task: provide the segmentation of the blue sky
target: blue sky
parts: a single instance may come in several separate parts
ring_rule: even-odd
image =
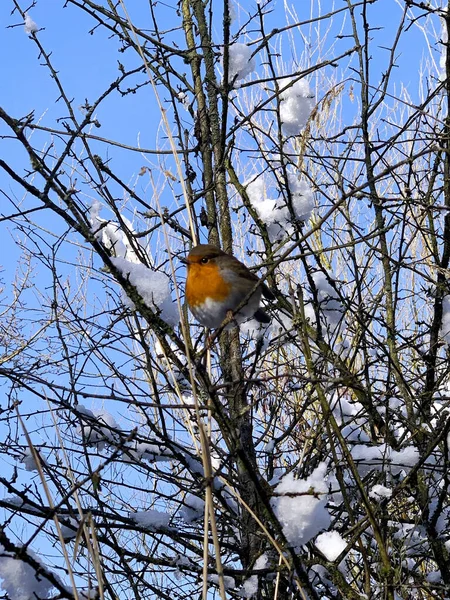
[[[116,61],[120,60],[126,64],[138,64],[133,52],[117,53],[118,43],[99,28],[93,35],[87,34],[94,22],[82,11],[70,6],[63,8],[64,2],[54,0],[50,2],[39,2],[29,13],[39,26],[45,28],[37,34],[47,51],[52,53],[51,59],[69,96],[74,98],[73,105],[78,118],[83,118],[78,108],[87,100],[93,101],[118,74]],[[0,78],[5,84],[0,94],[0,104],[16,118],[35,110],[35,119],[42,117],[42,125],[56,127],[54,119],[67,114],[61,102],[54,104],[59,94],[45,67],[40,66],[37,49],[32,40],[28,39],[18,14],[10,15],[12,3],[2,2],[0,8],[0,26],[3,30],[0,39],[0,55],[7,58],[0,64]],[[146,92],[121,98],[116,95],[105,101],[99,109],[98,117],[101,127],[92,129],[94,134],[135,146],[139,137],[141,147],[154,148],[159,116],[151,88],[147,85]],[[367,8],[374,27],[383,29],[372,31],[378,45],[372,53],[372,70],[380,73],[385,71],[387,52],[382,46],[390,48],[401,11],[395,0],[379,0]],[[413,25],[405,36],[399,49],[398,83],[408,86],[413,98],[417,100],[418,67],[425,51],[423,35]],[[123,153],[111,146],[107,150],[107,157],[120,157],[120,165],[116,165],[126,181],[138,173],[143,161],[137,154]],[[284,24],[283,2],[274,2],[275,10],[267,17],[267,29]],[[294,49],[285,38],[283,61],[288,62],[303,51],[301,44]],[[152,26],[144,2],[137,20],[138,24]],[[349,38],[336,41],[335,53],[339,53],[354,44]],[[300,19],[309,18],[309,3],[305,2],[296,10]],[[329,39],[330,43],[339,31],[343,13],[336,18]],[[304,28],[306,43],[308,34],[315,35],[312,30],[320,26],[315,24]],[[314,42],[310,50],[311,64],[317,59],[317,50]],[[160,14],[176,19],[173,9],[167,8]],[[7,144],[7,153],[16,152],[15,144]],[[255,39],[257,34],[249,30],[249,35],[241,40]],[[99,145],[102,157],[105,158],[105,145]],[[327,22],[321,22],[320,27],[325,32]],[[347,18],[346,32],[351,29]],[[42,143],[47,140],[48,136],[42,135]],[[176,22],[168,19],[167,23],[172,25]],[[330,10],[335,3],[328,2]],[[137,4],[129,3],[134,10]],[[252,1],[248,8],[256,6]],[[239,15],[244,19],[244,10]],[[35,131],[34,136],[39,140],[39,136]]]

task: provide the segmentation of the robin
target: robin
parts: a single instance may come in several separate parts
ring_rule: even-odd
[[[192,249],[187,258],[180,259],[187,265],[187,275],[185,295],[191,312],[200,323],[208,328],[217,328],[227,320],[234,319],[238,324],[253,317],[261,323],[270,323],[270,317],[260,306],[262,295],[269,300],[275,300],[274,295],[264,282],[257,286],[260,279],[254,274],[241,262],[233,256],[212,245],[206,244],[200,244]],[[241,307],[243,300],[245,304]]]

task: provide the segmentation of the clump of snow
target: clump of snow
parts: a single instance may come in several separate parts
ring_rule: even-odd
[[[327,560],[332,562],[336,560],[340,554],[344,551],[347,545],[345,540],[342,537],[338,531],[333,530],[333,531],[324,532],[316,537],[315,544],[321,553],[325,556]]]
[[[309,84],[306,79],[300,79],[287,89],[281,95],[280,116],[284,133],[288,136],[294,136],[299,134],[304,128],[314,107],[314,99],[311,93]]]
[[[338,395],[330,397],[330,406],[338,424],[341,425],[341,432],[345,439],[350,442],[369,442],[370,438],[365,429],[368,419],[367,415],[362,405],[356,401],[350,401],[345,397]]]
[[[78,588],[78,595],[80,599],[81,600],[96,600],[100,597],[99,590],[98,586],[96,587],[92,587],[85,591],[83,590],[79,590]]]
[[[72,517],[68,517],[64,515],[59,517],[69,523],[67,525],[60,523],[60,527],[62,536],[65,541],[68,541],[76,537],[79,528],[79,524],[76,519]]]
[[[427,574],[426,579],[429,583],[441,583],[442,581],[442,576],[440,570],[435,570],[437,571],[431,571],[431,572]]]
[[[314,205],[313,193],[307,182],[293,173],[289,173],[287,184],[290,191],[293,215],[273,182],[266,177],[260,176],[246,184],[246,189],[250,201],[256,210],[260,219],[266,224],[270,238],[274,241],[280,240],[293,233],[292,220],[293,216],[300,221],[306,221],[310,218]],[[276,193],[278,198],[266,197]]]
[[[192,393],[190,392],[184,391],[181,395],[180,399],[183,404],[184,405],[189,408],[194,408],[195,404],[194,398]]]
[[[447,77],[446,68],[447,49],[448,37],[447,24],[445,18],[441,16],[441,28],[440,37],[441,43],[439,44],[441,49],[439,65],[439,77],[440,81],[445,81]]]
[[[395,522],[389,521],[388,524],[392,529],[394,539],[400,540],[406,549],[408,555],[415,555],[421,546],[427,545],[425,528],[420,525],[408,523]]]
[[[114,265],[130,282],[137,290],[147,305],[154,310],[161,311],[161,318],[174,327],[179,321],[179,314],[176,303],[172,301],[170,293],[169,278],[165,273],[152,270],[142,263],[137,251],[130,242],[130,236],[135,235],[131,222],[122,216],[121,218],[128,231],[128,235],[122,230],[119,224],[99,218],[103,206],[99,201],[93,201],[90,211],[91,228],[94,235],[112,254],[111,261]],[[129,308],[134,309],[134,303],[126,296],[125,303]],[[134,244],[141,249],[145,256],[145,251],[135,239]]]
[[[249,599],[254,597],[258,592],[259,585],[258,584],[258,576],[254,574],[244,581],[244,582],[238,593],[241,597]],[[255,571],[263,569],[267,567],[268,563],[268,558],[266,554],[263,554],[256,560],[253,568]]]
[[[120,428],[111,414],[104,410],[90,410],[81,404],[77,404],[77,411],[88,418],[84,422],[81,416],[82,424],[77,428],[77,433],[81,434],[87,445],[93,446],[97,446],[99,450],[103,450],[108,443],[115,443],[117,440],[117,435],[114,430],[120,430]]]
[[[320,305],[325,318],[326,324],[332,328],[334,328],[342,321],[343,307],[336,291],[327,278],[324,273],[320,271],[313,274],[313,279],[317,289],[317,294]]]
[[[167,513],[151,509],[144,511],[140,511],[130,514],[130,517],[137,523],[143,527],[152,531],[167,527],[169,524],[171,517],[171,515]]]
[[[130,262],[141,265],[141,261],[129,239],[133,237],[133,241],[135,245],[140,247],[139,243],[134,237],[135,232],[132,224],[125,216],[121,215],[122,220],[127,229],[128,235],[121,228],[120,224],[116,222],[106,220],[100,217],[100,213],[103,207],[100,201],[94,200],[92,203],[89,214],[90,218],[91,228],[94,235],[111,253],[115,257],[123,258]],[[141,250],[145,255],[145,250]]]
[[[114,265],[129,281],[136,289],[148,307],[161,312],[160,317],[167,323],[175,327],[179,320],[179,314],[176,303],[172,301],[169,284],[169,277],[163,272],[154,271],[143,264],[135,264],[122,258],[112,257],[111,261]],[[128,298],[127,303],[130,308],[134,309],[134,303]]]
[[[109,444],[116,446],[124,437],[131,436],[131,432],[125,432],[121,435],[122,430],[112,415],[104,409],[96,409],[90,410],[81,404],[77,404],[77,410],[80,416],[81,425],[77,429],[77,434],[82,435],[87,445],[95,446],[101,451]],[[131,461],[136,462],[142,460],[146,460],[150,462],[167,462],[173,460],[173,453],[163,446],[155,443],[137,441],[133,439],[127,442],[123,446],[123,460],[127,462]]]
[[[247,338],[259,340],[261,344],[261,350],[264,352],[272,341],[276,340],[279,346],[289,341],[289,334],[293,329],[293,323],[291,318],[282,312],[278,311],[271,307],[270,313],[271,321],[268,325],[258,323],[254,318],[240,326],[241,333]],[[291,389],[295,389],[294,388],[292,383]],[[262,372],[260,376],[265,376]]]
[[[184,504],[180,512],[181,517],[183,518],[185,522],[190,523],[202,518],[204,515],[205,504],[203,500],[194,495],[189,493],[186,496],[184,500]]]
[[[5,592],[10,600],[33,600],[36,598],[45,599],[50,597],[50,594],[54,587],[45,576],[42,571],[37,575],[33,567],[5,552],[3,547],[0,544],[0,587]],[[43,571],[45,572],[45,567],[35,553],[31,550],[27,548],[27,553],[35,560],[43,565]]]
[[[392,464],[391,469],[392,473],[395,475],[399,473],[406,468],[415,466],[421,457],[417,448],[411,445],[406,447],[399,451],[395,451],[390,448],[390,453],[389,458]]]
[[[196,564],[188,557],[183,555],[178,554],[174,559],[172,563],[176,566],[193,568],[191,567]]]
[[[351,449],[352,458],[356,462],[358,470],[363,476],[374,469],[382,470],[387,461],[387,448],[385,443],[378,446],[371,446],[363,444],[358,444]]]
[[[312,274],[316,289],[316,294],[320,307],[320,317],[322,325],[327,331],[329,336],[335,337],[339,331],[341,326],[345,324],[343,319],[344,309],[337,292],[331,284],[329,280],[331,276],[327,277],[322,271],[318,271]],[[316,324],[316,314],[311,302],[308,302],[305,307],[305,316],[312,324]],[[344,346],[347,344],[344,340]]]
[[[226,590],[231,590],[235,589],[236,585],[235,580],[233,577],[229,576],[223,576],[223,580],[224,586]],[[214,584],[219,585],[219,576],[215,574],[209,574],[207,578],[209,582]]]
[[[266,346],[268,344],[268,340],[272,337],[284,337],[288,339],[285,334],[292,331],[294,326],[291,317],[281,312],[277,312],[274,317],[270,326],[268,333],[265,337]]]
[[[266,443],[264,447],[264,451],[268,453],[272,453],[274,449],[275,445],[275,440],[272,439]]]
[[[386,487],[380,484],[377,484],[373,486],[369,492],[369,497],[370,497],[377,501],[380,501],[386,498],[390,498],[392,495],[392,489]]]
[[[14,495],[10,496],[3,497],[4,502],[14,506],[27,508],[27,511],[33,513],[37,514],[41,514],[41,511],[21,497]]]
[[[326,465],[323,461],[307,479],[295,479],[293,474],[289,473],[285,475],[275,489],[276,496],[271,501],[274,511],[282,526],[285,536],[292,546],[297,547],[305,544],[314,537],[322,530],[328,528],[330,524],[330,516],[326,508],[327,496],[327,486],[325,481],[326,471]]]
[[[409,446],[399,451],[394,451],[390,446],[383,444],[376,446],[371,446],[363,444],[359,444],[354,446],[351,450],[351,454],[357,465],[359,472],[364,475],[374,469],[383,470],[389,464],[392,475],[396,475],[407,468],[412,467],[417,463],[420,457],[419,452],[414,446]]]
[[[29,34],[34,33],[38,31],[38,26],[33,20],[28,13],[29,12],[25,12],[24,17],[24,29],[27,34]]]
[[[263,337],[267,331],[270,324],[261,323],[253,318],[239,324],[240,332],[245,338],[250,339],[259,339]]]
[[[38,471],[38,466],[35,459],[33,454],[29,448],[27,448],[23,457],[21,461],[24,465],[26,470],[29,471]],[[41,460],[42,462],[42,457]]]
[[[237,17],[237,8],[238,8],[234,2],[229,2],[228,6],[230,23],[232,24],[236,21]]]
[[[343,422],[341,417],[346,416],[353,417],[360,414],[364,411],[363,405],[359,402],[352,399],[351,403],[347,398],[343,396],[336,397],[336,402],[332,401],[332,406],[333,414],[335,415],[338,422],[339,423]]]
[[[234,43],[229,46],[229,67],[228,80],[231,82],[244,79],[255,70],[255,61],[252,55],[252,50],[247,44],[241,43]]]
[[[213,470],[213,472],[217,472],[220,471],[223,465],[222,461],[220,457],[217,453],[212,452],[210,458],[211,462],[211,466]]]
[[[124,453],[125,451],[124,460],[126,462],[137,462],[141,460],[146,460],[150,462],[168,462],[173,460],[173,455],[168,449],[155,444],[144,442],[130,441],[124,447]]]
[[[166,354],[162,345],[159,339],[156,339],[154,347],[155,353],[161,365],[165,367],[167,374],[172,373],[182,391],[190,390],[190,384],[178,367],[174,362],[170,361],[166,358]],[[177,347],[174,342],[170,342],[169,346],[173,355],[177,357],[183,365],[185,361],[181,352]]]
[[[450,411],[450,382],[447,382],[440,387],[434,394],[432,403],[430,407],[431,417],[429,424],[433,429],[438,425],[442,416],[443,411]]]
[[[177,95],[178,99],[186,110],[188,110],[190,103],[188,94],[184,91],[180,91]]]
[[[337,591],[331,580],[329,571],[323,566],[318,564],[313,564],[310,569],[310,573],[313,574],[313,584],[316,585],[319,583],[319,585],[326,585],[330,591],[337,593]],[[323,598],[322,596],[322,600],[326,600]]]
[[[314,206],[314,198],[313,193],[308,183],[303,179],[292,173],[288,173],[288,183],[290,192],[292,196],[292,205],[296,218],[302,221],[307,221],[311,216]]]

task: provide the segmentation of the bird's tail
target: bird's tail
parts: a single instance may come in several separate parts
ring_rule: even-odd
[[[254,317],[258,322],[267,324],[271,322],[271,318],[270,317],[263,309],[260,308],[255,312]]]

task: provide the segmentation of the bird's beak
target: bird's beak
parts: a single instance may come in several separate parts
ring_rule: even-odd
[[[180,262],[182,262],[182,263],[187,265],[188,263],[188,259],[184,257],[179,257]]]

